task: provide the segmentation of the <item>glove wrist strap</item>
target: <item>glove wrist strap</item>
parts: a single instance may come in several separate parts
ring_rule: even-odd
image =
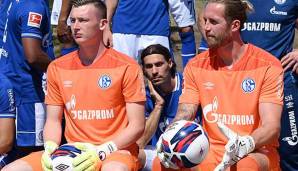
[[[255,143],[253,137],[251,136],[246,136],[247,138],[248,143],[247,144],[248,148],[247,146],[248,152],[248,153],[252,153],[250,152],[254,151],[255,147]]]
[[[116,145],[113,141],[110,141],[105,143],[106,144],[108,149],[110,152],[111,153],[118,150],[117,146]]]
[[[113,141],[109,141],[101,145],[97,146],[96,151],[98,155],[101,160],[105,159],[107,156],[113,152],[117,151],[118,149],[116,145]]]
[[[58,146],[54,141],[46,141],[44,144],[44,148],[46,152],[50,152],[51,153],[55,151],[56,148],[57,150]]]

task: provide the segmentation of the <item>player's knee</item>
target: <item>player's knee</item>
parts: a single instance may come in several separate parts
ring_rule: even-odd
[[[269,170],[269,167],[268,162],[264,157],[258,156],[249,156],[242,159],[237,163],[236,168],[237,166],[237,171],[265,171]]]
[[[33,171],[32,167],[26,162],[22,160],[17,160],[13,162],[8,165],[7,164],[4,168],[3,167],[1,171]]]
[[[153,161],[152,168],[153,171],[177,171],[176,169],[166,168],[162,165],[158,157],[155,157]],[[198,169],[199,168],[195,167],[191,169],[189,168],[178,169],[181,171],[197,171]]]
[[[153,161],[152,168],[153,171],[172,171],[172,169],[168,169],[163,166],[160,161],[158,157],[155,157]]]
[[[162,164],[161,164],[159,159],[157,158],[159,157],[155,157],[153,161],[152,168],[152,170],[157,171],[159,171],[164,170]]]
[[[104,164],[103,165],[101,169],[101,171],[129,171],[129,168],[124,164],[119,162],[111,161],[112,162],[108,162]]]

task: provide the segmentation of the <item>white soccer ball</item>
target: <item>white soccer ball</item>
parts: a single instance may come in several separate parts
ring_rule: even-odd
[[[73,166],[72,164],[73,160],[77,155],[82,153],[82,151],[71,144],[66,144],[62,145],[56,150],[54,152],[51,156],[53,167],[53,171],[71,171],[73,170]]]
[[[168,161],[173,168],[190,168],[195,166],[202,162],[206,156],[209,150],[209,142],[208,137],[201,126],[197,122],[181,120],[173,123],[166,129],[162,137],[162,149]]]

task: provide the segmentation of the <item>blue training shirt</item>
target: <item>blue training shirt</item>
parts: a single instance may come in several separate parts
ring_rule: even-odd
[[[255,45],[264,49],[269,52],[273,55],[280,59],[288,53],[292,51],[295,34],[295,21],[298,17],[298,0],[268,0],[264,1],[256,0],[249,0],[254,6],[255,11],[248,15],[248,20],[244,23],[244,27],[242,30],[242,37],[244,41],[251,43]]]
[[[163,0],[119,0],[118,5],[115,11],[112,21],[112,29],[113,33],[133,34],[140,35],[150,35],[169,36],[170,30],[170,23],[168,11],[168,7],[167,1]]]
[[[267,0],[263,1],[257,0],[249,0],[254,6],[256,12],[248,15],[248,19],[245,23],[241,33],[242,38],[246,42],[252,43],[264,49],[280,59],[285,55],[293,50],[293,46],[295,35],[295,22],[298,18],[298,0]],[[294,134],[293,139],[297,144],[297,130],[295,123],[295,115],[297,118],[297,113],[290,116],[288,112],[293,109],[289,108],[287,100],[284,100],[285,105],[283,110],[281,122],[280,145],[279,149],[280,155],[280,162],[282,170],[292,171],[297,170],[298,163],[297,161],[298,157],[297,152],[297,145],[292,145],[292,138],[289,142],[282,140],[286,137]],[[289,98],[289,94],[295,95],[295,102],[297,101],[296,97],[297,97],[297,75],[290,70],[284,74],[285,86],[285,98]],[[288,81],[289,79],[296,82],[296,86]],[[296,113],[298,105],[293,103],[293,104]],[[294,129],[296,132],[292,133]]]
[[[0,42],[0,49],[2,52],[0,55],[0,71],[6,75],[14,86],[17,106],[22,100],[22,103],[39,102],[44,101],[44,94],[42,88],[42,78],[43,72],[34,68],[29,65],[24,53],[24,49],[22,45],[22,38],[32,38],[42,40],[42,50],[47,53],[50,58],[54,59],[54,55],[51,31],[50,28],[50,14],[48,4],[48,0],[12,0],[12,5],[6,8],[4,34]]]
[[[0,73],[0,111],[0,118],[15,118],[16,116],[16,110],[14,97],[13,88],[12,84],[10,82],[6,76]]]

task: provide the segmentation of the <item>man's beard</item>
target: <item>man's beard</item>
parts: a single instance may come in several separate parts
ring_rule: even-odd
[[[218,48],[222,46],[223,46],[229,42],[230,42],[231,38],[229,37],[227,33],[223,33],[219,35],[218,35],[215,37],[210,37],[208,38],[207,36],[207,41],[206,39],[209,48]]]

